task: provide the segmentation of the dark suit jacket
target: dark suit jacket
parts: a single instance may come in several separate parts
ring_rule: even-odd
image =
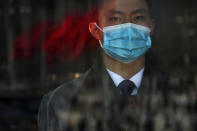
[[[110,131],[131,131],[136,130],[149,131],[163,129],[178,129],[177,125],[180,121],[175,119],[177,110],[174,104],[173,105],[174,100],[170,100],[172,96],[168,95],[176,92],[168,86],[168,78],[163,74],[145,68],[143,79],[137,96],[121,96],[119,92],[112,81],[104,67],[98,68],[93,66],[91,69],[86,72],[83,76],[68,83],[62,85],[51,92],[44,96],[40,106],[38,117],[38,123],[40,131],[103,131],[101,130]],[[189,129],[191,127],[190,125],[185,129]]]

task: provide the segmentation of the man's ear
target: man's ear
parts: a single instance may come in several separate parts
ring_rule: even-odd
[[[155,28],[155,21],[156,20],[152,19],[150,24],[152,25],[150,25],[151,31],[151,37],[153,35]]]
[[[102,35],[103,35],[101,30],[97,27],[95,22],[91,22],[90,24],[89,22],[89,30],[91,34],[94,38],[98,40],[102,40]]]

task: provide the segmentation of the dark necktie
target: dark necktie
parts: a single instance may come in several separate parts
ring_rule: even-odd
[[[136,87],[136,86],[132,81],[128,80],[126,80],[122,81],[118,86],[118,90],[119,89],[122,95],[130,95]]]

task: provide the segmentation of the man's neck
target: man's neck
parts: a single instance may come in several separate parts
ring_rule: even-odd
[[[143,68],[145,64],[145,55],[142,56],[135,61],[131,63],[125,64],[111,58],[111,57],[104,53],[103,55],[104,61],[104,63],[107,68],[113,72],[117,73],[118,74],[124,78],[127,79],[129,79]]]

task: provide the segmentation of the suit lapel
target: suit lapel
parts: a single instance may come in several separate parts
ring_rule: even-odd
[[[93,65],[90,72],[89,73],[86,79],[84,84],[86,85],[84,86],[88,86],[95,87],[93,86],[99,87],[104,86],[112,88],[115,88],[115,85],[113,81],[109,75],[104,65],[102,67],[98,68],[97,66]]]

